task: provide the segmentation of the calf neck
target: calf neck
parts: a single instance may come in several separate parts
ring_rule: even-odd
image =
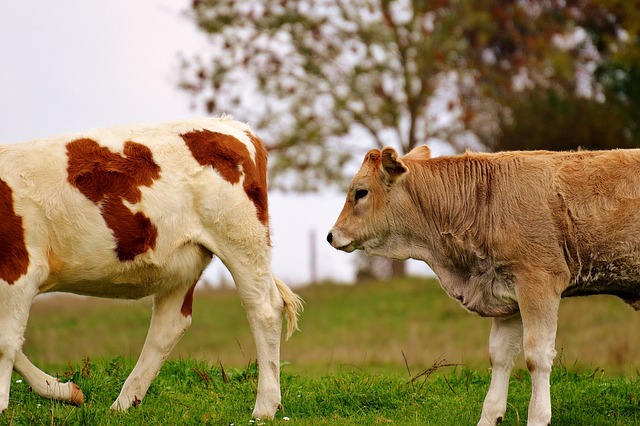
[[[414,258],[425,261],[434,271],[445,291],[471,312],[494,318],[490,338],[492,377],[479,425],[492,425],[500,422],[505,412],[509,374],[522,342],[526,361],[532,376],[532,393],[529,408],[529,425],[549,424],[551,417],[549,375],[553,359],[558,305],[562,297],[596,294],[611,294],[619,297],[636,309],[640,308],[640,199],[640,150],[557,152],[512,152],[431,158],[428,147],[418,147],[402,158],[391,148],[370,151],[351,183],[343,210],[327,238],[334,248],[346,251],[361,249],[368,254],[398,259]]]

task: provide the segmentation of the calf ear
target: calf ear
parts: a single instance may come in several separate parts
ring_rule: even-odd
[[[390,147],[385,147],[381,152],[382,166],[385,174],[389,180],[389,183],[392,183],[396,180],[403,174],[408,170],[400,158],[399,160],[396,150]]]

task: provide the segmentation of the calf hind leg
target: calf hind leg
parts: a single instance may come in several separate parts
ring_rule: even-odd
[[[16,354],[14,362],[14,370],[20,374],[27,382],[33,391],[41,397],[62,401],[76,405],[80,405],[84,403],[84,397],[80,388],[72,382],[61,382],[56,378],[45,373],[32,364],[30,360],[19,350]]]
[[[125,382],[118,397],[111,407],[115,410],[125,410],[140,403],[144,397],[151,383],[158,373],[165,360],[178,341],[191,324],[191,312],[192,294],[195,284],[188,290],[183,289],[160,295],[155,295],[153,301],[153,312],[150,327],[140,356],[133,370]]]
[[[281,402],[280,383],[280,341],[284,303],[272,274],[266,270],[263,274],[256,274],[244,268],[238,269],[231,266],[230,270],[233,276],[252,331],[256,347],[259,371],[256,402],[252,414],[254,418],[272,418],[279,407]]]

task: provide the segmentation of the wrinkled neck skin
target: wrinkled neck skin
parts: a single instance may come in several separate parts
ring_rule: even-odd
[[[503,317],[515,314],[518,310],[515,292],[509,268],[494,259],[494,253],[488,253],[487,235],[491,232],[487,228],[492,222],[483,203],[478,201],[478,194],[464,189],[462,185],[455,185],[451,179],[440,179],[437,174],[451,171],[433,170],[427,165],[411,164],[410,171],[392,190],[385,210],[388,227],[381,239],[385,243],[379,246],[375,240],[364,244],[364,250],[368,254],[403,260],[409,258],[424,261],[436,274],[442,286],[451,297],[460,301],[465,308],[482,316]],[[483,191],[482,186],[491,182],[477,182],[477,191]]]

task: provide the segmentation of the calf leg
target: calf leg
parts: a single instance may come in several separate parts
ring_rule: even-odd
[[[13,362],[15,354],[15,350],[4,344],[0,349],[0,412],[1,412],[7,409],[9,401],[9,394],[11,382],[11,375]]]
[[[71,404],[80,405],[84,403],[84,397],[80,388],[72,382],[68,382],[62,383],[56,378],[45,373],[32,364],[28,358],[20,350],[16,354],[13,369],[17,372],[25,379],[33,391],[40,396],[45,398],[63,401]]]
[[[9,401],[9,396],[11,381],[11,375],[15,354],[18,349],[16,347],[21,345],[10,344],[14,342],[4,342],[0,346],[0,412],[1,412],[7,409]]]
[[[519,291],[518,296],[523,325],[523,342],[526,365],[531,375],[532,391],[528,413],[528,425],[532,426],[549,425],[551,420],[550,375],[553,361],[555,357],[555,341],[557,325],[557,318],[560,296],[552,291],[554,283],[549,280],[536,282],[538,286],[533,292],[531,288],[527,292]]]
[[[182,289],[154,296],[153,303],[153,311],[149,330],[140,356],[133,370],[127,379],[118,397],[111,407],[115,410],[125,410],[132,406],[137,406],[143,399],[152,381],[158,373],[165,360],[178,341],[191,324],[191,308],[193,285],[189,290]]]
[[[519,314],[506,319],[494,318],[491,330],[489,347],[492,370],[490,387],[484,401],[481,418],[478,423],[479,426],[493,426],[501,423],[506,410],[506,406],[510,373],[513,367],[515,359],[519,352],[522,339],[522,322]]]
[[[20,281],[10,286],[0,279],[0,412],[4,411],[8,406],[11,381],[11,376],[16,356],[20,351],[24,340],[24,334],[29,313],[29,309],[35,295],[34,293],[29,291],[24,285],[30,281],[25,278],[25,281]]]
[[[215,226],[210,233],[201,236],[205,247],[220,258],[232,275],[253,334],[257,354],[259,371],[256,402],[252,414],[254,418],[272,418],[281,404],[280,381],[280,342],[283,310],[285,305],[274,278],[271,267],[271,252],[269,241],[268,228],[251,213],[250,215],[230,215],[223,220],[216,218],[208,222]],[[299,308],[299,302],[293,295],[289,295],[293,304],[298,306],[289,311],[290,318],[296,315],[292,313]]]
[[[281,402],[280,383],[280,342],[284,302],[278,291],[275,281],[269,269],[260,275],[248,270],[244,267],[238,268],[231,265],[230,269],[232,273],[253,334],[257,353],[259,371],[256,403],[252,414],[254,418],[272,418],[279,407]]]

